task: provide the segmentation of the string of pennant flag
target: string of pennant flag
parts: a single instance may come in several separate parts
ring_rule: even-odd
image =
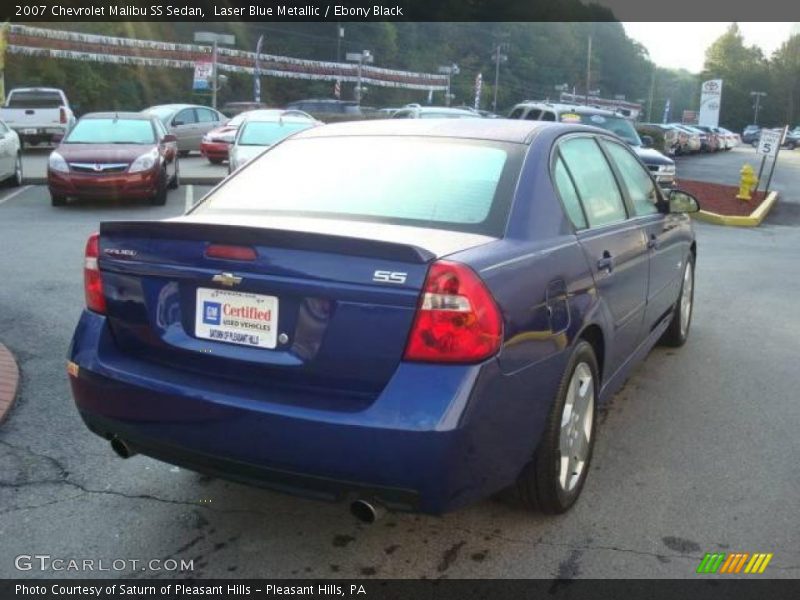
[[[182,69],[193,69],[197,61],[210,61],[212,51],[210,46],[98,35],[11,24],[7,27],[6,52],[11,54],[103,63]],[[258,57],[261,75],[283,78],[328,81],[355,82],[359,81],[358,64],[320,61],[260,53]],[[440,91],[447,90],[447,76],[439,74],[406,71],[361,65],[361,80],[363,84],[385,87]],[[217,62],[219,71],[251,74],[255,72],[256,53],[230,48],[217,48]]]

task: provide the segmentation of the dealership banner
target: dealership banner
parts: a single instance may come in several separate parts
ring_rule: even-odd
[[[12,24],[8,31],[8,54],[94,62],[195,70],[197,63],[211,60],[212,47],[196,44],[174,43],[99,35],[49,29]],[[302,59],[240,50],[229,48],[218,48],[218,71],[255,74],[257,58],[261,75],[282,78],[350,82],[359,82],[358,64]],[[447,75],[415,72],[362,65],[360,81],[364,84],[385,87],[440,91],[447,90]]]
[[[698,119],[698,124],[707,127],[718,127],[721,102],[721,96],[723,79],[706,80],[701,87],[701,94],[700,109]]]

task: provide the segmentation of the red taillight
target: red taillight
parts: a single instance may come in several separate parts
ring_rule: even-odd
[[[411,361],[465,363],[480,361],[493,355],[500,349],[503,332],[502,316],[492,296],[480,278],[467,266],[455,262],[437,261],[431,265],[426,278],[420,302],[405,351],[404,359]]]
[[[106,314],[106,303],[104,294],[101,274],[98,267],[99,247],[99,233],[94,233],[88,238],[85,251],[84,277],[84,281],[86,304],[89,309],[102,314]]]
[[[213,258],[231,260],[239,260],[252,261],[257,258],[257,253],[252,247],[214,244],[210,244],[206,250],[205,255],[209,258]]]
[[[66,110],[63,106],[60,109],[60,123],[65,124],[67,123],[67,115]]]

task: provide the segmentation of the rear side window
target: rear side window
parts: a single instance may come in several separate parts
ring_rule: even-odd
[[[290,139],[262,155],[209,195],[197,209],[197,213],[237,213],[390,223],[478,233],[500,237],[504,231],[514,187],[519,171],[521,152],[516,145],[447,139],[372,136],[354,137],[317,137]],[[313,176],[309,177],[309,165],[313,165]]]
[[[590,227],[597,227],[625,220],[627,216],[622,197],[611,168],[597,143],[594,139],[586,137],[569,139],[561,144],[559,148],[562,157],[573,178],[576,189],[581,199]]]
[[[213,112],[211,110],[198,108],[196,112],[198,116],[198,122],[214,122],[218,120],[217,115]]]
[[[526,120],[539,120],[542,111],[539,109],[531,109],[527,114],[525,117]]]
[[[56,92],[34,91],[22,91],[12,93],[8,100],[7,105],[8,108],[56,108],[60,107],[64,104],[60,95]]]
[[[616,143],[610,142],[603,142],[610,154],[620,173],[633,205],[635,215],[646,215],[658,212],[657,204],[659,197],[654,184],[648,173],[639,162],[627,149]]]
[[[554,173],[554,180],[557,191],[561,199],[568,216],[572,222],[576,229],[585,229],[587,225],[578,194],[571,177],[560,155],[555,162]]]
[[[541,116],[540,120],[545,121],[552,121],[554,122],[556,120],[556,116],[554,112],[545,111]]]

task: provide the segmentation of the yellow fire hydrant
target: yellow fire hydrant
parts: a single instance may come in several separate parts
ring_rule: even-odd
[[[753,167],[745,163],[740,172],[741,179],[740,177],[739,191],[736,197],[741,200],[748,201],[752,199],[751,194],[753,187],[757,184],[757,179]]]

